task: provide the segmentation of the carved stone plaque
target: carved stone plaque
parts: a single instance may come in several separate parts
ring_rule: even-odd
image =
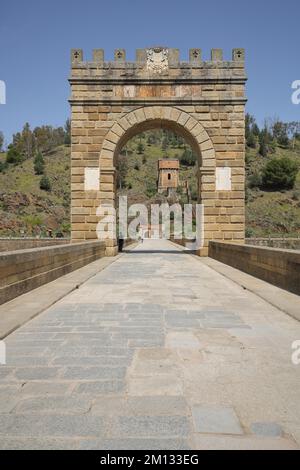
[[[150,48],[152,49],[147,49],[146,54],[147,54],[146,59],[146,66],[147,70],[151,71],[151,72],[160,74],[168,70],[169,65],[168,56],[168,50],[164,48]]]

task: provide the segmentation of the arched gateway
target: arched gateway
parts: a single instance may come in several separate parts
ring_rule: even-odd
[[[222,50],[214,49],[211,54],[211,61],[203,63],[200,49],[190,49],[189,62],[179,62],[179,50],[158,47],[137,51],[135,62],[127,62],[124,49],[116,50],[114,62],[105,62],[103,49],[93,50],[93,62],[84,62],[82,50],[74,49],[71,53],[72,68],[70,81],[72,92],[70,101],[72,109],[72,240],[77,241],[97,238],[96,229],[99,218],[95,213],[101,204],[115,205],[116,184],[116,157],[126,142],[136,133],[155,128],[168,128],[183,136],[190,144],[198,156],[199,201],[204,205],[204,225],[205,245],[200,254],[207,255],[209,241],[213,239],[240,242],[244,242],[245,194],[244,190],[245,176],[245,86],[246,80],[244,64],[244,49],[234,49],[232,61],[223,61]],[[116,253],[116,240],[107,240],[107,254],[112,255]]]

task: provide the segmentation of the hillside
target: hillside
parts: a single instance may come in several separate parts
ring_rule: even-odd
[[[256,150],[247,148],[246,155],[246,172],[247,176],[246,199],[246,218],[247,236],[252,237],[280,236],[289,237],[300,237],[300,171],[298,174],[294,188],[290,190],[274,191],[261,190],[258,186],[252,187],[254,174],[254,182],[263,168],[269,160],[275,157],[287,157],[297,162],[300,170],[300,141],[297,140],[294,149],[286,149],[276,145],[275,152],[265,157],[260,156]]]
[[[48,230],[52,230],[53,234],[62,233],[68,237],[70,228],[69,216],[70,212],[70,146],[60,145],[50,152],[44,152],[45,172],[51,181],[51,191],[40,190],[40,176],[35,175],[32,157],[17,165],[10,165],[0,173],[0,236],[46,235]],[[194,157],[190,149],[182,140],[162,131],[150,131],[133,138],[121,152],[119,163],[120,175],[118,183],[118,194],[127,194],[129,204],[140,202],[159,202],[164,199],[156,194],[157,170],[157,161],[162,158],[177,158],[181,160],[180,180],[189,182],[192,199],[196,200],[197,190],[196,167],[193,163]],[[294,189],[283,191],[270,191],[262,190],[257,182],[261,171],[268,161],[274,157],[288,156],[300,165],[300,142],[297,138],[294,149],[277,146],[265,157],[259,156],[258,149],[247,148],[246,157],[247,186],[246,190],[247,200],[246,212],[247,224],[247,236],[300,236],[300,172],[298,174]],[[182,203],[186,202],[186,196],[179,190],[177,198]],[[0,162],[5,160],[4,152],[0,157]]]
[[[154,201],[163,199],[157,193],[158,160],[165,158],[172,158],[181,160],[179,176],[181,182],[188,181],[192,199],[197,202],[197,188],[196,167],[193,163],[197,159],[190,148],[182,139],[171,132],[166,133],[160,130],[144,132],[130,140],[122,151],[119,160],[119,166],[121,173],[118,183],[118,193],[127,195],[129,204],[141,202]],[[186,203],[187,201],[182,189],[180,187],[177,192],[177,198],[179,202]],[[191,161],[191,165],[183,161],[185,154]]]
[[[40,190],[39,184],[42,177],[34,174],[33,158],[28,159],[18,165],[11,165],[0,174],[0,236],[41,235],[46,236],[48,229],[52,230],[54,235],[61,232],[65,235],[69,235],[70,227],[69,215],[70,213],[70,148],[66,146],[60,146],[51,152],[44,155],[46,173],[51,182],[51,192]],[[0,161],[5,161],[5,154],[0,154]]]

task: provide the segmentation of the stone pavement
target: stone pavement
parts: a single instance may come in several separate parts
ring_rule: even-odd
[[[147,241],[127,253],[57,303],[6,338],[7,352],[7,366],[0,366],[0,449],[170,449],[292,449],[300,446],[300,366],[291,364],[292,343],[300,338],[300,323],[249,292],[167,241]]]

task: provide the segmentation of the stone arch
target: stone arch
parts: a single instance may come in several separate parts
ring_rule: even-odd
[[[126,114],[117,121],[114,124],[105,137],[100,154],[100,169],[104,167],[108,168],[110,160],[111,167],[114,167],[117,153],[132,136],[139,133],[150,129],[162,127],[171,129],[183,136],[192,147],[197,154],[199,159],[199,167],[214,169],[216,164],[215,151],[213,143],[207,132],[201,123],[188,113],[175,107],[165,106],[149,106],[136,109]]]

